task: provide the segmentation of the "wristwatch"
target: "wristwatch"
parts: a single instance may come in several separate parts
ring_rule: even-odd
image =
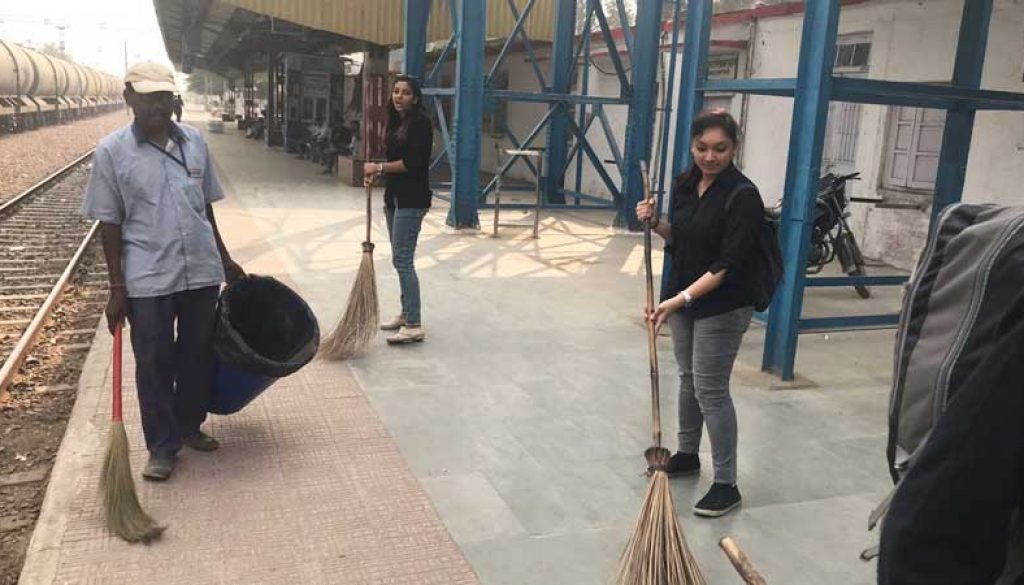
[[[378,163],[377,166],[378,170],[378,174],[383,174],[384,172],[384,167],[382,163]]]
[[[684,290],[680,293],[684,300],[684,307],[691,306],[694,301],[693,296],[686,290]]]

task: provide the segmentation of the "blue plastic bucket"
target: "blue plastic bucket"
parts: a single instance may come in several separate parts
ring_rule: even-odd
[[[272,277],[249,275],[233,283],[222,291],[217,309],[214,347],[216,370],[208,411],[217,414],[232,414],[242,409],[278,380],[295,372],[313,359],[319,346],[319,327],[309,306],[293,291]]]
[[[279,379],[246,372],[226,364],[218,362],[216,366],[215,381],[215,389],[212,393],[208,411],[215,414],[224,415],[232,414],[239,411],[262,393]]]

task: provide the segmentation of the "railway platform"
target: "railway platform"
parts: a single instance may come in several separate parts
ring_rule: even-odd
[[[148,546],[124,544],[103,529],[97,483],[109,412],[110,338],[103,330],[96,336],[21,579],[20,585],[381,584],[591,585],[608,582],[640,506],[646,484],[642,454],[650,442],[647,346],[640,316],[643,296],[641,239],[614,233],[604,212],[545,212],[536,241],[528,230],[504,229],[500,238],[445,233],[446,204],[438,198],[424,225],[417,261],[422,286],[426,343],[389,348],[381,335],[366,356],[346,363],[317,361],[278,383],[241,413],[211,418],[205,428],[223,444],[215,453],[184,452],[174,476],[166,484],[136,483],[145,509],[169,527],[163,539]],[[865,531],[867,515],[889,489],[884,454],[889,368],[892,331],[805,336],[798,361],[799,381],[785,385],[758,370],[763,329],[754,325],[745,340],[732,382],[740,429],[739,475],[744,507],[719,521],[695,518],[688,510],[711,483],[710,472],[672,482],[683,528],[710,584],[740,583],[716,543],[725,534],[737,540],[771,584],[874,583],[874,566],[857,558],[876,538]],[[234,256],[248,272],[275,276],[296,289],[312,306],[326,332],[342,312],[361,254],[364,191],[319,174],[318,167],[242,137],[231,128],[207,138],[229,198],[215,207],[219,225]],[[852,290],[822,290],[808,296],[806,313],[886,312],[898,304],[895,291],[861,302]],[[398,290],[378,201],[374,206],[377,274],[384,319],[397,310]],[[666,446],[674,447],[675,377],[668,337],[660,338]],[[126,416],[136,475],[146,460],[132,386],[128,386]],[[707,441],[701,455],[710,470]]]

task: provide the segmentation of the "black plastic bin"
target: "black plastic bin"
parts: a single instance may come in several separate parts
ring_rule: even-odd
[[[317,353],[320,340],[319,326],[309,305],[292,290],[272,277],[248,275],[222,290],[217,309],[215,341],[216,371],[214,385],[208,411],[217,414],[231,414],[240,410],[280,378],[294,373],[310,361]]]

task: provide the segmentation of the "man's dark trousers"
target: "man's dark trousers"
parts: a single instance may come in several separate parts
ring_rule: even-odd
[[[183,437],[196,433],[205,420],[213,378],[213,339],[216,304],[220,287],[212,286],[158,297],[130,298],[129,318],[131,326],[131,339],[136,365],[136,381],[144,434],[148,450],[154,456],[164,458],[174,457],[181,447]]]

